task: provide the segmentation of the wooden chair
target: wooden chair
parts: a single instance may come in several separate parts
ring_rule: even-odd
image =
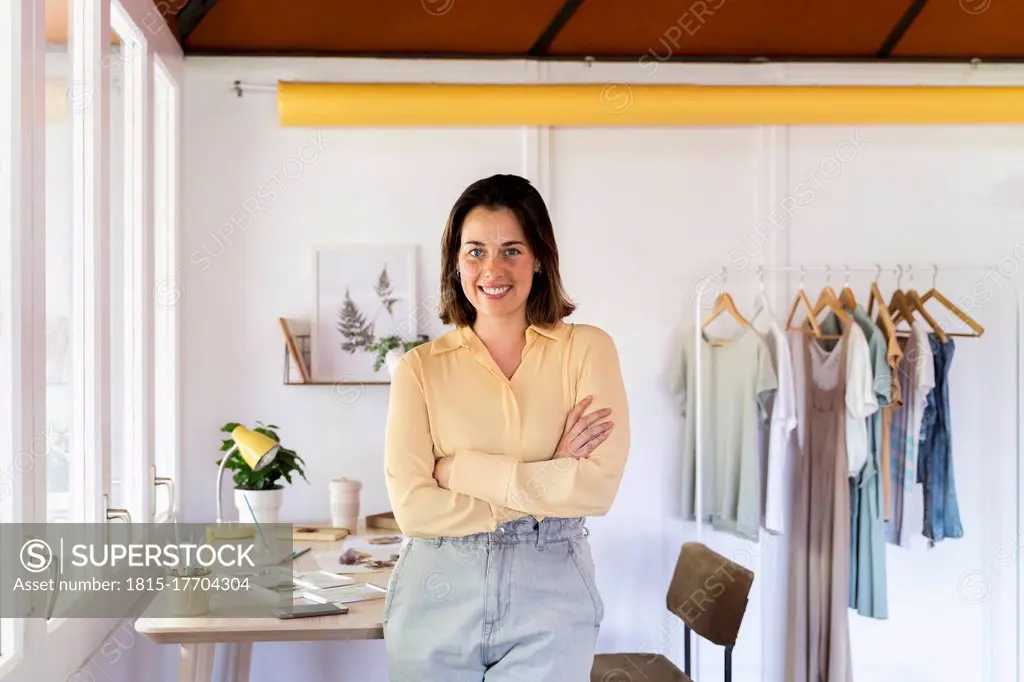
[[[667,596],[667,608],[682,620],[684,625],[684,671],[680,671],[669,659],[659,654],[645,653],[596,654],[590,682],[691,682],[691,630],[708,641],[725,648],[725,682],[732,682],[732,653],[746,609],[754,575],[750,570],[695,542],[689,542],[682,546]]]

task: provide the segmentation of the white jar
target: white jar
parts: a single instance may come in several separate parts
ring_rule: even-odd
[[[344,478],[331,480],[329,486],[330,509],[332,526],[336,528],[346,528],[350,534],[355,534],[358,530],[358,523],[360,511],[360,494],[362,486],[362,482]]]

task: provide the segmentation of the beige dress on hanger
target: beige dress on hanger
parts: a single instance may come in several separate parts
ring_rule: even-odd
[[[849,325],[831,352],[823,350],[810,335],[802,334],[793,345],[794,352],[803,354],[803,377],[793,378],[805,382],[803,414],[803,448],[794,466],[792,523],[789,535],[790,545],[789,595],[787,621],[786,682],[853,682],[848,618],[850,541],[850,507],[845,426],[846,362],[853,325]]]

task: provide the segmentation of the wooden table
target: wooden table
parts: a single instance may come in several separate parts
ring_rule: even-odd
[[[230,666],[235,682],[246,682],[249,678],[253,642],[261,642],[383,639],[382,617],[384,598],[350,603],[348,614],[295,619],[218,617],[214,615],[187,618],[149,617],[144,614],[135,622],[135,630],[157,643],[180,645],[179,682],[212,682],[215,647],[221,643],[230,645]],[[308,546],[313,550],[295,560],[294,569],[300,571],[315,570],[317,566],[311,552],[337,549],[339,554],[344,541],[302,543],[297,541],[293,548],[298,551]],[[391,569],[379,571],[352,575],[356,582],[368,582],[385,588]],[[360,533],[359,537],[371,535],[398,535],[397,531],[371,529]]]

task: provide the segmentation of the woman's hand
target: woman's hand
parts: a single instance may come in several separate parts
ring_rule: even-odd
[[[439,487],[445,489],[449,489],[449,484],[454,457],[454,455],[450,456],[443,456],[436,459],[433,472],[433,476]]]
[[[552,458],[574,457],[579,458],[586,457],[599,445],[606,440],[614,425],[613,421],[599,422],[604,418],[611,414],[611,408],[605,408],[584,416],[583,412],[592,401],[593,396],[587,396],[571,411],[567,417],[562,437]]]

